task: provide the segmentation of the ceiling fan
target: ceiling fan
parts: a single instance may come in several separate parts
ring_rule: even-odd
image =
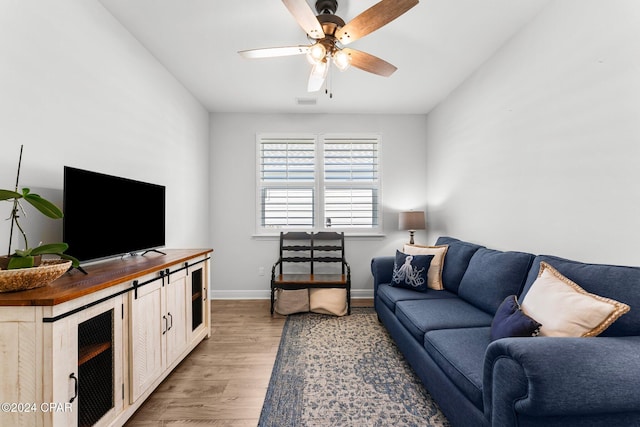
[[[397,67],[375,56],[362,51],[344,47],[376,30],[397,18],[419,3],[419,0],[382,0],[360,14],[346,24],[341,18],[335,15],[338,5],[337,0],[317,0],[315,4],[317,17],[306,0],[281,0],[307,35],[312,44],[245,50],[237,52],[243,57],[251,59],[276,57],[305,54],[312,66],[308,84],[308,92],[318,91],[324,83],[332,61],[339,70],[343,71],[352,66],[371,73],[387,77],[394,73]]]

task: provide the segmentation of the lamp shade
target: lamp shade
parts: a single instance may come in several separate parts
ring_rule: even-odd
[[[399,212],[399,230],[421,230],[426,228],[425,221],[425,215],[424,211],[409,211],[405,212]]]

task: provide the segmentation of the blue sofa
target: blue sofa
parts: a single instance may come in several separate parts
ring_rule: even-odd
[[[453,426],[640,426],[640,268],[582,263],[551,256],[499,251],[449,237],[440,237],[435,245],[448,245],[442,272],[444,290],[420,292],[390,285],[395,257],[375,257],[370,264],[374,280],[374,305],[379,318],[409,363]],[[505,297],[518,294],[521,302],[536,278],[543,260],[588,292],[628,304],[631,308],[596,338],[539,337],[490,339],[492,318]]]

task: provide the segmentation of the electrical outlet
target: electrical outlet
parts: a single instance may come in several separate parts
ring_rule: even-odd
[[[265,272],[263,265],[262,267],[261,265],[258,269],[258,275],[260,276],[264,276]]]

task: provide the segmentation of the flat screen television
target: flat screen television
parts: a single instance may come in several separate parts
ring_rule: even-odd
[[[63,219],[63,241],[69,245],[67,253],[85,262],[144,251],[165,246],[165,186],[64,166]]]

